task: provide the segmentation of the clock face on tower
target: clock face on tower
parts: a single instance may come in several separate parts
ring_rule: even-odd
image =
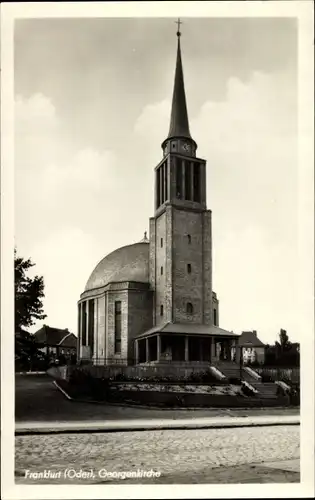
[[[190,145],[188,143],[184,143],[182,146],[182,149],[187,153],[188,151],[189,153],[191,148]]]

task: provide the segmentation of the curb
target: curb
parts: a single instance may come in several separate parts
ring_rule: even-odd
[[[161,430],[218,429],[234,428],[265,427],[300,425],[299,419],[292,419],[291,421],[273,420],[263,420],[261,421],[239,417],[241,418],[232,417],[228,419],[225,417],[216,417],[212,422],[207,419],[196,421],[194,419],[184,422],[180,420],[154,421],[140,422],[136,420],[132,424],[129,420],[127,423],[122,422],[112,421],[112,425],[108,422],[99,422],[94,425],[89,422],[87,427],[85,422],[78,423],[72,422],[62,424],[56,427],[52,427],[50,423],[41,423],[30,423],[28,427],[15,428],[15,436],[38,435],[75,434],[102,433],[127,432],[152,431]]]
[[[32,371],[30,372],[15,372],[15,375],[29,375],[27,376],[32,375],[45,375],[48,373],[45,371]]]
[[[144,405],[128,403],[120,403],[101,401],[82,399],[74,398],[69,395],[64,389],[59,386],[58,382],[54,380],[53,383],[57,388],[69,400],[75,403],[84,403],[101,405],[134,408],[158,410],[169,411],[183,411],[187,410],[192,411],[219,411],[219,410],[228,412],[249,410],[248,411],[256,410],[265,411],[270,409],[275,410],[273,409],[281,410],[290,408],[299,409],[299,407],[295,406],[287,407],[289,406],[259,407],[194,407],[177,407],[175,406],[171,407],[167,407],[148,405]]]

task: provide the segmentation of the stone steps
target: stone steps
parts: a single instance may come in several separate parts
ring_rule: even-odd
[[[275,399],[278,397],[277,392],[278,388],[277,384],[273,383],[272,383],[251,382],[252,387],[253,387],[258,391],[259,395],[259,397],[264,398],[266,398],[271,399],[269,398]]]

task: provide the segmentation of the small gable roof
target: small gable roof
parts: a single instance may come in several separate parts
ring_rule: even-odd
[[[257,336],[257,332],[255,331],[243,331],[239,338],[239,345],[245,345],[243,346],[249,345],[253,347],[264,347],[265,345]]]
[[[43,325],[43,327],[36,332],[35,331],[35,336],[38,342],[44,343],[49,346],[56,346],[61,345],[67,347],[72,347],[76,346],[76,342],[77,340],[76,336],[67,329],[62,329],[46,326],[48,325]]]

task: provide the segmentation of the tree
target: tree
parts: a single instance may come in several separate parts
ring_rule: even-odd
[[[27,328],[35,324],[35,320],[40,320],[46,318],[46,315],[43,310],[44,286],[44,281],[42,276],[36,276],[31,278],[26,274],[35,264],[29,259],[26,260],[17,256],[17,252],[15,248],[15,327],[16,331],[20,331],[23,327]]]
[[[291,343],[287,334],[286,330],[282,329],[280,329],[279,337],[280,341],[280,343],[276,341],[276,345],[280,346],[283,352],[284,351],[288,350],[291,346]]]
[[[44,285],[43,277],[39,276],[31,277],[27,276],[28,271],[35,265],[30,259],[26,260],[17,256],[16,248],[14,253],[15,267],[15,351],[16,367],[29,370],[43,368],[46,362],[45,356],[40,350],[41,344],[37,342],[35,336],[24,329],[34,325],[36,320],[44,319],[46,316],[43,311]]]
[[[280,357],[283,361],[291,347],[291,343],[287,334],[286,330],[282,329],[280,329],[279,338],[280,342],[276,341],[275,343],[276,349],[276,355],[279,360]]]
[[[15,333],[15,358],[16,366],[21,370],[28,369],[26,370],[32,371],[32,369],[40,369],[38,370],[46,369],[47,362],[47,357],[44,353],[40,351],[40,347],[44,346],[38,342],[33,334],[31,334],[23,329]]]

